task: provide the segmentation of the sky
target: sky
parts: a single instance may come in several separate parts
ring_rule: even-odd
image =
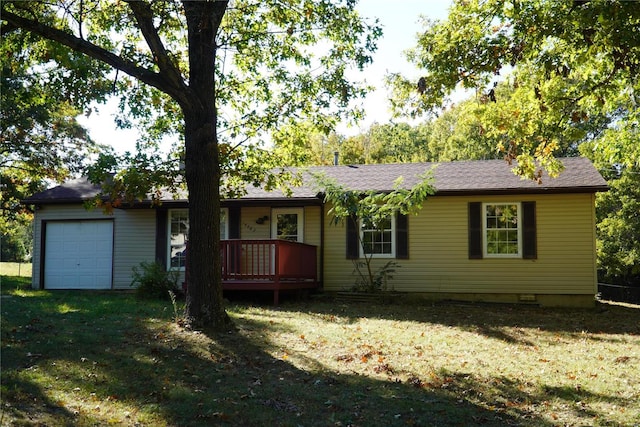
[[[398,72],[409,77],[417,77],[419,73],[405,58],[403,52],[415,45],[417,33],[421,31],[420,16],[422,15],[430,19],[446,19],[452,0],[398,0],[394,2],[387,0],[359,0],[358,9],[365,18],[378,18],[383,30],[383,35],[379,40],[373,63],[369,65],[361,75],[356,74],[358,80],[365,79],[368,84],[375,86],[376,90],[369,94],[363,103],[366,114],[365,119],[356,127],[339,126],[338,132],[345,135],[353,135],[368,128],[373,122],[384,123],[390,121],[387,98],[388,94],[384,84],[385,74]],[[98,105],[98,113],[94,113],[88,118],[83,116],[79,117],[80,123],[87,127],[91,138],[100,144],[111,145],[119,152],[134,151],[138,131],[117,129],[114,120],[114,113],[117,107],[117,101],[113,100],[105,104]]]

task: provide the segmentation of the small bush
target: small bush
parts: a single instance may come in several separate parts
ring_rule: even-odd
[[[355,283],[351,290],[355,292],[365,292],[369,293],[394,291],[394,286],[389,287],[389,281],[393,278],[396,271],[400,266],[397,262],[392,260],[381,266],[370,276],[364,273],[363,270],[368,269],[367,262],[354,260],[354,274],[357,274],[357,278]]]
[[[179,277],[179,271],[173,270],[167,271],[163,265],[157,262],[142,262],[139,267],[133,267],[132,279],[131,286],[137,286],[136,290],[138,297],[142,298],[161,299],[168,299],[170,291],[174,292],[177,288],[177,284]]]

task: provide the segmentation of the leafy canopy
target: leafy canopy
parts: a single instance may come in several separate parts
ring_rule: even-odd
[[[277,159],[274,155],[263,158],[265,135],[284,121],[305,117],[330,125],[339,117],[358,118],[359,110],[351,108],[350,100],[363,95],[367,88],[346,78],[346,71],[351,68],[362,68],[369,63],[381,31],[377,23],[368,24],[356,13],[354,0],[238,0],[231,3],[226,1],[121,1],[116,3],[93,0],[69,2],[63,0],[46,3],[2,1],[2,17],[8,32],[29,33],[59,43],[117,70],[113,73],[103,72],[87,76],[87,86],[110,77],[113,81],[113,94],[120,97],[122,115],[117,119],[120,126],[141,125],[145,135],[136,148],[153,150],[118,158],[108,153],[102,156],[91,174],[95,182],[112,182],[109,191],[115,203],[133,199],[159,193],[160,188],[172,181],[182,158],[190,209],[187,310],[187,323],[196,327],[226,327],[229,321],[222,304],[221,259],[209,256],[219,247],[221,181],[229,185],[221,194],[239,194],[245,182],[275,186],[278,180],[271,171]],[[174,152],[159,161],[154,152],[163,137],[175,138]],[[128,170],[112,175],[114,169],[124,163]],[[66,86],[78,85],[79,79],[72,79]]]
[[[448,97],[458,88],[475,91],[479,100],[493,104],[482,118],[488,135],[502,140],[498,145],[508,160],[518,159],[516,172],[529,178],[538,178],[540,172],[534,163],[535,159],[554,176],[562,168],[553,156],[566,146],[565,140],[580,142],[589,139],[599,139],[597,149],[604,151],[610,161],[630,166],[640,164],[640,149],[637,144],[638,110],[640,83],[637,78],[640,62],[640,10],[635,2],[604,0],[561,2],[549,0],[513,1],[491,0],[459,0],[454,2],[447,20],[440,22],[425,21],[425,31],[418,38],[416,47],[408,52],[408,58],[425,72],[417,83],[398,75],[388,76],[394,88],[394,108],[396,113],[414,116],[437,111],[448,102]],[[509,97],[500,96],[498,83],[511,86]],[[600,125],[592,128],[593,121]]]

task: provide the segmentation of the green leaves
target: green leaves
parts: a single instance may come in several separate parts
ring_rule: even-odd
[[[397,214],[409,215],[418,213],[429,195],[434,194],[432,171],[428,171],[420,177],[420,182],[410,188],[406,188],[403,177],[396,178],[393,191],[387,192],[370,191],[364,192],[351,190],[335,180],[322,174],[310,173],[320,193],[324,194],[324,201],[331,206],[328,213],[334,224],[342,223],[352,216],[376,227],[379,226],[391,216]]]
[[[416,116],[437,111],[448,104],[447,96],[459,88],[474,89],[478,101],[486,109],[479,117],[488,137],[503,140],[498,146],[508,159],[519,161],[518,173],[530,179],[537,179],[541,168],[553,175],[558,172],[558,165],[553,159],[554,155],[574,154],[576,144],[625,128],[630,129],[637,120],[637,94],[640,89],[636,77],[640,64],[640,34],[636,31],[640,20],[640,12],[634,3],[621,1],[558,2],[546,0],[525,2],[479,1],[456,1],[446,22],[425,22],[425,32],[419,36],[416,47],[407,54],[409,59],[425,71],[419,85],[398,75],[388,77],[394,88],[393,106],[397,114]],[[625,157],[631,163],[637,163],[637,151],[631,149]],[[621,151],[613,147],[612,158]]]
[[[91,173],[93,182],[104,183],[109,199],[106,209],[147,196],[151,190],[154,201],[160,199],[160,188],[176,189],[178,173],[175,160],[184,158],[184,173],[189,189],[190,217],[194,225],[190,230],[191,284],[187,301],[187,323],[195,327],[217,324],[225,329],[229,321],[222,306],[219,261],[205,262],[218,243],[220,189],[222,179],[227,182],[227,195],[241,194],[239,180],[272,188],[279,183],[274,173],[262,174],[272,162],[257,158],[269,131],[298,118],[312,118],[317,122],[329,122],[337,117],[356,118],[360,112],[350,106],[350,100],[364,96],[366,87],[346,78],[348,68],[361,68],[371,61],[371,54],[381,33],[378,25],[365,23],[355,10],[353,1],[241,0],[230,2],[125,1],[115,3],[88,0],[71,3],[63,1],[48,3],[2,2],[2,17],[11,31],[36,34],[100,62],[96,69],[82,69],[72,83],[78,87],[89,75],[89,85],[112,77],[107,66],[118,70],[110,87],[120,99],[121,110],[120,125],[126,127],[136,122],[145,135],[138,145],[138,154],[117,157],[110,153],[103,155]],[[175,153],[165,162],[153,152],[165,135],[184,137],[184,149],[175,143]],[[60,62],[62,66],[78,71],[78,64]],[[103,95],[99,90],[88,94]],[[116,166],[127,168],[119,173]]]
[[[279,124],[283,119],[302,118],[314,119],[338,115],[352,119],[358,111],[350,108],[349,100],[364,96],[365,87],[346,78],[348,68],[361,68],[371,61],[371,53],[375,48],[375,40],[382,34],[376,23],[369,24],[362,21],[349,3],[327,1],[302,3],[290,0],[285,2],[241,1],[234,4],[225,17],[219,37],[220,50],[218,76],[221,85],[218,99],[225,127],[234,131],[227,134],[222,132],[221,137],[254,138]]]

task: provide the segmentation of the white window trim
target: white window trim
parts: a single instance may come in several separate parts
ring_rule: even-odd
[[[167,228],[167,246],[166,250],[167,268],[169,270],[173,270],[184,271],[186,267],[171,267],[171,221],[173,212],[186,212],[188,219],[188,209],[168,209]],[[224,212],[225,218],[224,224],[221,224],[221,232],[224,231],[224,235],[228,238],[229,234],[229,208],[221,208],[221,213]]]
[[[167,245],[166,250],[167,256],[166,254],[167,264],[167,270],[171,270],[184,271],[186,267],[172,267],[171,262],[172,255],[171,252],[171,233],[172,217],[173,213],[177,212],[186,213],[188,219],[188,209],[169,209],[168,213],[167,224]],[[185,241],[186,244],[186,238]]]
[[[483,251],[483,257],[488,258],[523,258],[523,241],[522,230],[523,226],[522,221],[522,204],[519,202],[483,202],[482,207],[482,229]],[[487,206],[494,206],[497,205],[517,205],[517,216],[518,222],[517,226],[518,246],[518,254],[498,254],[488,253],[487,248],[488,244],[487,239]]]
[[[362,220],[358,220],[359,234],[359,250],[360,258],[368,258],[366,257],[385,259],[396,258],[396,218],[393,213],[390,218],[391,226],[391,253],[371,254],[366,254],[363,247],[364,235],[364,231],[362,225]]]
[[[298,235],[297,242],[304,242],[304,208],[274,208],[271,213],[271,237],[276,240],[277,236],[277,214],[297,214],[298,222]]]
[[[221,231],[226,237],[227,238],[223,240],[228,240],[229,238],[229,209],[227,208],[221,208],[221,214],[224,213],[224,216],[225,220],[223,224],[221,224]]]

